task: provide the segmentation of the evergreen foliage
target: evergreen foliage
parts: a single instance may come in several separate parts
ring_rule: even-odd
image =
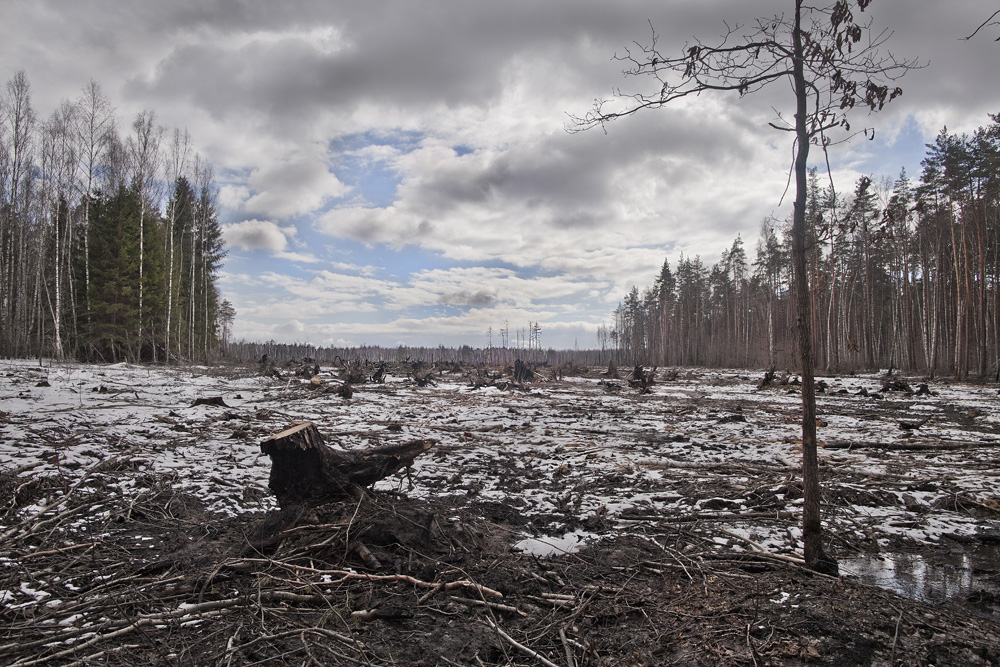
[[[904,169],[895,180],[862,176],[846,198],[823,186],[815,170],[810,172],[807,202],[808,274],[814,320],[812,329],[818,367],[833,371],[888,368],[932,374],[995,376],[1000,372],[1000,113],[971,136],[949,134],[944,128],[927,148],[920,181],[913,186]],[[766,219],[761,226],[755,256],[749,264],[739,236],[711,268],[704,268],[699,258],[679,257],[673,272],[667,260],[643,300],[637,287],[628,293],[615,312],[611,336],[619,364],[795,367],[794,308],[790,298],[789,227]]]
[[[85,315],[86,320],[84,328],[86,357],[97,360],[113,360],[133,358],[136,352],[139,317],[138,301],[139,283],[138,263],[139,195],[136,188],[125,188],[120,186],[112,196],[97,192],[90,204],[90,277],[87,303],[91,304]]]

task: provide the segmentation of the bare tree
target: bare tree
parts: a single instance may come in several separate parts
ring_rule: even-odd
[[[114,108],[98,83],[92,79],[84,87],[77,104],[78,110],[75,116],[77,122],[78,154],[81,168],[79,190],[83,200],[83,239],[84,293],[89,305],[90,266],[89,249],[89,223],[90,201],[98,174],[101,161],[116,130],[115,123]]]
[[[165,360],[169,365],[170,357],[170,335],[174,297],[175,243],[175,237],[174,228],[179,217],[178,204],[175,200],[171,205],[168,214],[168,221],[167,241],[169,245],[166,334],[165,341]],[[176,189],[177,181],[186,173],[190,154],[190,136],[187,130],[183,132],[175,128],[169,147],[167,162],[167,172],[169,187]]]
[[[72,229],[69,211],[77,166],[76,145],[74,133],[76,106],[65,99],[52,115],[43,130],[43,162],[42,173],[47,175],[46,179],[51,185],[46,204],[51,210],[53,242],[52,246],[53,252],[52,263],[54,302],[49,303],[53,329],[53,344],[55,356],[60,359],[64,356],[64,342],[62,326],[66,295],[71,295],[70,278]],[[72,308],[72,319],[75,320],[75,307]]]
[[[145,215],[147,208],[154,211],[159,205],[160,189],[157,177],[159,169],[159,151],[165,129],[156,123],[156,116],[154,110],[144,110],[137,115],[132,125],[133,134],[128,138],[127,143],[134,171],[134,178],[138,183],[140,194],[140,208],[139,279],[139,324],[138,337],[142,346],[144,316],[144,267],[145,245]]]
[[[0,101],[0,111],[7,140],[3,158],[5,187],[0,189],[5,194],[0,222],[0,345],[5,346],[9,353],[22,353],[27,334],[23,324],[27,302],[27,227],[28,203],[33,183],[34,137],[36,118],[30,99],[30,86],[24,71],[18,71],[6,86],[7,97]]]
[[[803,522],[804,552],[808,566],[821,571],[837,571],[836,561],[826,555],[822,545],[816,433],[816,414],[811,322],[812,316],[807,271],[806,213],[808,156],[811,145],[830,146],[832,130],[851,131],[847,116],[855,106],[877,112],[903,91],[892,83],[917,64],[913,61],[904,61],[883,50],[891,33],[874,31],[871,24],[856,21],[852,5],[863,12],[872,0],[840,0],[824,7],[807,6],[803,0],[793,0],[793,14],[757,20],[748,28],[738,25],[728,28],[719,42],[711,45],[699,41],[685,46],[676,57],[661,54],[654,30],[651,43],[618,58],[627,64],[626,76],[653,77],[658,84],[653,92],[617,96],[617,103],[598,99],[593,110],[583,117],[575,117],[573,131],[588,129],[648,108],[658,108],[704,93],[737,93],[741,98],[777,82],[791,85],[794,113],[790,116],[780,113],[770,127],[793,134],[795,150],[793,169],[795,188],[792,234],[792,259],[798,338],[802,377],[802,420],[804,501]]]

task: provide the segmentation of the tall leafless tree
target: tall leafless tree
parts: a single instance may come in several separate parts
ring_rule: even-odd
[[[160,195],[160,183],[157,177],[160,169],[160,149],[165,129],[156,123],[156,113],[152,110],[144,110],[137,115],[132,124],[132,132],[127,141],[134,172],[134,179],[138,182],[141,198],[140,203],[139,284],[139,309],[140,315],[138,337],[143,341],[145,316],[144,301],[144,287],[145,229],[147,209],[158,210]]]
[[[175,246],[175,235],[174,230],[179,214],[176,200],[170,206],[168,212],[168,227],[166,240],[169,245],[168,252],[168,272],[167,315],[165,339],[165,360],[169,364],[171,352],[170,346],[172,319],[172,313],[174,302]],[[175,129],[168,149],[167,164],[166,168],[169,186],[174,189],[178,179],[185,175],[190,157],[190,136],[188,132]]]
[[[664,55],[659,49],[655,30],[650,43],[620,58],[627,64],[626,76],[652,77],[657,82],[654,91],[617,97],[615,101],[599,100],[587,115],[575,118],[574,130],[589,129],[646,109],[659,108],[699,94],[731,92],[743,96],[760,91],[773,83],[790,85],[794,110],[790,117],[781,113],[771,127],[793,133],[795,149],[793,172],[795,187],[792,233],[792,262],[797,311],[796,318],[802,378],[802,419],[804,503],[803,518],[804,555],[810,568],[836,571],[836,562],[825,554],[822,544],[816,433],[816,415],[811,307],[807,271],[806,207],[808,158],[811,145],[829,146],[833,130],[851,131],[847,115],[855,106],[876,112],[902,92],[893,82],[917,64],[913,61],[903,61],[884,51],[890,33],[874,31],[871,24],[857,21],[853,9],[864,11],[872,0],[841,0],[826,6],[809,6],[802,0],[792,0],[792,14],[757,20],[747,30],[738,25],[727,30],[720,41],[711,45],[699,41],[685,46],[678,55]]]
[[[79,193],[82,198],[83,212],[82,230],[83,246],[84,294],[88,296],[90,289],[89,224],[90,201],[98,178],[102,160],[116,131],[115,111],[109,99],[96,81],[90,80],[84,87],[77,103],[78,111],[76,115],[78,142],[78,156],[80,160],[80,174]]]

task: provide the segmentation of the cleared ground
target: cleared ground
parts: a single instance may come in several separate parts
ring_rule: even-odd
[[[643,395],[596,369],[545,369],[522,390],[503,381],[480,389],[473,369],[436,369],[431,386],[418,387],[407,367],[391,368],[385,383],[357,385],[350,400],[336,395],[336,373],[320,370],[321,385],[288,374],[279,379],[250,369],[87,366],[5,361],[0,366],[0,480],[4,637],[0,658],[6,664],[71,664],[82,659],[127,665],[151,658],[165,664],[621,664],[1000,664],[998,612],[1000,520],[1000,402],[996,387],[872,375],[828,378],[819,404],[822,472],[829,548],[843,565],[840,580],[814,575],[799,567],[798,396],[793,385],[757,390],[762,373],[684,369]],[[329,444],[349,449],[419,438],[439,440],[406,474],[381,482],[372,497],[291,517],[280,515],[266,487],[270,461],[260,453],[259,440],[301,419],[315,422]],[[226,405],[193,405],[220,396]],[[876,581],[905,595],[864,584]]]

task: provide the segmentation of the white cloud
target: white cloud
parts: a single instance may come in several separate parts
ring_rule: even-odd
[[[259,167],[250,174],[248,182],[254,194],[244,202],[243,209],[248,213],[283,219],[316,211],[332,199],[344,196],[350,190],[329,169],[324,159],[301,156],[294,156],[280,162]]]
[[[227,244],[249,250],[265,250],[278,253],[282,251],[288,246],[288,237],[296,235],[293,227],[281,227],[273,222],[253,219],[223,226],[223,234]]]
[[[299,263],[312,264],[318,263],[324,261],[312,254],[295,252],[287,252],[283,251],[274,253],[275,258]]]
[[[219,191],[219,203],[223,210],[236,210],[241,209],[246,201],[250,196],[250,188],[244,185],[222,185]]]
[[[307,330],[303,323],[295,319],[293,319],[280,325],[276,325],[271,329],[277,334],[287,336],[300,336]]]

